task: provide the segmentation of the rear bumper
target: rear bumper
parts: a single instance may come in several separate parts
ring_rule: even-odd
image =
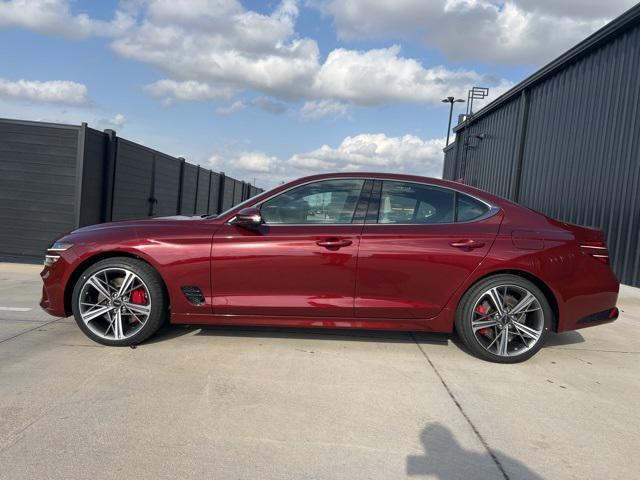
[[[619,310],[617,307],[613,307],[613,308],[605,310],[589,315],[578,320],[575,326],[576,329],[608,323],[615,321],[619,316]]]

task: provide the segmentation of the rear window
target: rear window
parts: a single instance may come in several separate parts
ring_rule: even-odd
[[[383,181],[380,202],[380,206],[378,218],[378,223],[385,224],[420,224],[451,223],[454,219],[454,191],[415,183],[391,181]]]
[[[487,212],[489,207],[485,204],[465,194],[449,189],[410,182],[389,181],[385,180],[382,185],[378,215],[378,224],[434,224],[443,223],[466,222],[479,218]]]
[[[458,192],[457,196],[456,211],[456,222],[464,222],[473,220],[485,214],[488,210],[487,205],[473,198]]]

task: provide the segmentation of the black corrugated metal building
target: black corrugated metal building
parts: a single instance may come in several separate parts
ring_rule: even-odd
[[[600,228],[605,231],[614,271],[623,283],[640,287],[640,3],[454,128],[456,140],[446,148],[443,177],[473,185],[564,221]]]
[[[14,120],[0,119],[0,255],[39,256],[56,239],[66,232],[81,226],[110,221],[182,214],[216,214],[262,191],[250,184],[198,166],[119,137],[111,129],[101,132],[83,124],[79,126]]]

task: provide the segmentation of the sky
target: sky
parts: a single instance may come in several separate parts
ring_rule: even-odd
[[[469,87],[478,86],[490,88],[489,102],[635,4],[628,0],[330,0],[235,1],[231,0],[0,0],[0,117],[77,124],[84,122],[97,129],[112,128],[121,136],[266,188],[309,174],[340,171],[387,171],[441,177],[449,106],[440,101],[447,96],[466,99]],[[465,103],[457,103],[455,114],[465,112]]]

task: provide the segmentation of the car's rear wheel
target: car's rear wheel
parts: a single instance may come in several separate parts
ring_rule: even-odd
[[[124,257],[114,257],[97,262],[81,274],[74,288],[72,299],[72,308],[76,322],[87,336],[98,343],[113,346],[127,346],[137,344],[145,340],[155,333],[165,321],[167,313],[167,301],[161,278],[151,266],[140,260]]]
[[[515,275],[503,274],[483,279],[468,290],[463,297],[458,308],[456,320],[456,331],[470,351],[480,358],[499,363],[514,363],[526,360],[535,354],[542,346],[552,322],[553,312],[543,292],[529,280]]]

